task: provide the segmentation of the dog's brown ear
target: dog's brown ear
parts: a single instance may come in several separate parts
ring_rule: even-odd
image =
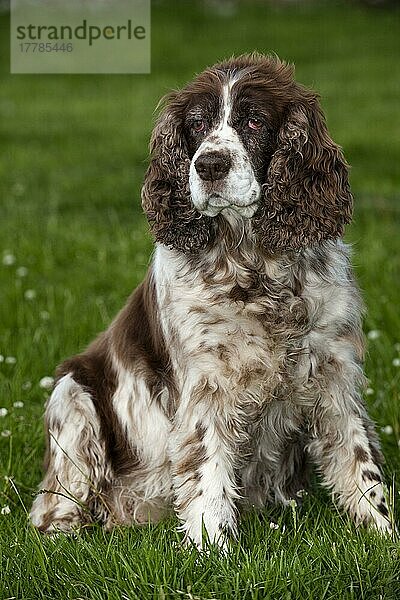
[[[211,219],[200,214],[194,207],[190,197],[189,180],[189,172],[190,162],[182,129],[182,119],[178,116],[182,109],[176,91],[165,99],[166,105],[157,122],[152,134],[150,143],[151,161],[146,174],[142,192],[142,205],[148,219],[154,238],[159,242],[187,253],[193,253],[206,246],[211,236]]]
[[[344,225],[351,221],[353,201],[348,180],[348,167],[341,150],[331,139],[327,129],[324,116],[315,95],[310,93],[308,100],[291,105],[277,137],[277,147],[269,166],[267,180],[263,187],[264,193],[263,202],[255,219],[254,227],[262,244],[271,251],[290,250],[298,250],[304,247],[315,245],[324,240],[340,237],[343,233]]]

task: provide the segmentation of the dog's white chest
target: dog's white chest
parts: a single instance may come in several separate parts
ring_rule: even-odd
[[[261,395],[265,387],[271,388],[271,377],[279,378],[286,355],[286,345],[276,336],[271,336],[270,330],[266,324],[266,314],[273,309],[264,298],[256,301],[240,299],[240,285],[232,291],[232,284],[209,285],[193,273],[180,269],[178,260],[158,262],[156,255],[155,266],[158,270],[157,277],[163,277],[163,284],[158,287],[158,297],[163,332],[168,347],[174,349],[170,359],[180,382],[189,375],[194,378],[203,376],[227,386],[258,390]]]

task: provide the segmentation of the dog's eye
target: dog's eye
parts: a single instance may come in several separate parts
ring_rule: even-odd
[[[197,133],[201,132],[205,130],[205,121],[201,119],[197,119],[193,121],[192,126],[193,131]]]
[[[249,128],[255,130],[260,130],[263,124],[261,120],[256,118],[249,118],[247,123]]]

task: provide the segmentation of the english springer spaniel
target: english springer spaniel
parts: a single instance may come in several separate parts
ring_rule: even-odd
[[[286,504],[307,486],[310,465],[315,465],[324,483],[358,523],[371,522],[378,530],[391,531],[391,523],[379,466],[382,460],[378,439],[362,399],[363,373],[362,305],[349,260],[349,249],[340,239],[353,211],[347,166],[341,150],[330,138],[316,94],[294,81],[292,67],[273,57],[254,54],[228,60],[204,71],[182,90],[169,93],[151,138],[151,159],[142,191],[142,202],[156,242],[154,256],[146,277],[110,326],[82,353],[64,362],[58,370],[55,388],[47,404],[45,417],[48,442],[45,477],[31,511],[31,521],[41,532],[67,531],[97,521],[108,527],[156,521],[174,507],[187,540],[201,548],[205,539],[223,546],[236,534],[239,510],[275,502]]]

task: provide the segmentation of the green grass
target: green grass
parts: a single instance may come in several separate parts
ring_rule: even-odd
[[[0,227],[0,355],[16,357],[16,364],[0,363],[0,406],[9,410],[0,420],[0,432],[11,431],[10,437],[0,436],[0,507],[10,506],[10,515],[0,515],[1,599],[142,599],[146,598],[289,599],[399,599],[399,544],[365,531],[359,531],[334,508],[327,493],[317,487],[299,512],[267,507],[262,515],[244,517],[239,542],[228,557],[180,550],[175,520],[139,530],[132,528],[106,535],[99,529],[73,539],[44,539],[27,527],[26,512],[40,478],[44,439],[41,420],[46,393],[38,384],[65,357],[83,348],[110,320],[145,273],[152,246],[140,208],[139,193],[147,157],[147,143],[153,120],[152,111],[160,96],[171,87],[178,87],[206,65],[229,55],[251,50],[273,51],[296,64],[298,80],[319,89],[331,132],[352,165],[352,184],[356,199],[355,219],[346,236],[354,245],[354,263],[368,309],[364,330],[379,330],[379,338],[370,341],[366,369],[373,392],[365,398],[379,429],[391,425],[393,433],[381,433],[388,482],[400,474],[400,414],[399,391],[400,370],[392,361],[400,356],[399,290],[400,272],[400,123],[398,110],[400,73],[398,55],[399,13],[365,9],[353,4],[275,8],[244,1],[236,15],[225,18],[203,10],[201,4],[156,2],[153,7],[151,76],[9,76],[8,71],[8,21],[1,18],[0,134],[3,142],[0,157],[1,216]],[[16,262],[8,266],[1,264],[2,255],[13,254]],[[23,265],[28,271],[25,277],[18,276],[17,269]],[[35,290],[35,298],[26,299],[26,290]],[[270,529],[270,520],[279,524],[279,530]],[[12,406],[22,400],[24,407]]]

